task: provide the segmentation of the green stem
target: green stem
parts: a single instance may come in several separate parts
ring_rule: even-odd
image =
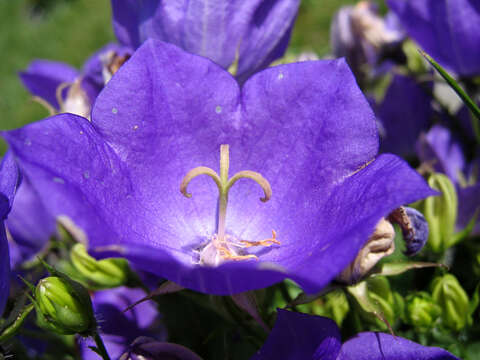
[[[103,360],[111,360],[106,349],[102,340],[98,332],[99,331],[95,331],[93,338],[97,347],[96,348],[96,352],[101,356]]]
[[[33,309],[34,308],[34,304],[30,304],[26,306],[25,306],[19,314],[18,314],[13,323],[8,326],[0,335],[0,343],[5,341],[9,339],[15,335],[20,330],[21,326],[28,315]]]

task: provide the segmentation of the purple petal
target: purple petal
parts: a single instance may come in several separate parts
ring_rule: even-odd
[[[459,230],[464,229],[471,220],[477,212],[476,224],[473,230],[473,234],[480,234],[480,182],[478,182],[474,185],[463,188],[457,186],[458,202],[457,227]]]
[[[442,65],[464,76],[480,74],[480,49],[478,45],[480,41],[480,3],[476,0],[388,0],[387,3],[392,11],[399,17],[408,34],[431,56]]]
[[[337,360],[412,360],[454,360],[459,359],[445,350],[435,347],[426,347],[408,340],[382,333],[365,332],[359,334],[355,337],[344,343],[341,349]]]
[[[128,353],[122,356],[121,360],[165,360],[169,359],[176,360],[201,360],[200,357],[184,346],[176,344],[156,341],[153,339],[142,337],[135,340]]]
[[[113,24],[116,36],[122,44],[133,47],[138,47],[149,37],[172,43],[191,53],[207,57],[226,69],[234,62],[237,51],[239,52],[238,76],[242,79],[265,67],[274,60],[282,56],[286,48],[299,5],[299,0],[235,0],[221,3],[209,2],[205,0],[190,2],[184,0],[166,1],[112,0]]]
[[[383,101],[378,110],[378,115],[385,131],[385,136],[382,140],[382,151],[389,152],[404,156],[412,155],[415,151],[415,144],[421,132],[426,130],[430,125],[430,119],[433,115],[433,111],[430,104],[431,98],[428,94],[426,89],[422,89],[422,87],[411,78],[399,75],[395,75],[391,84],[388,89]]]
[[[271,332],[265,343],[262,347],[250,360],[271,360],[275,359],[290,360],[304,359],[305,360],[335,360],[341,345],[341,339],[339,330],[334,321],[325,317],[315,316],[278,309],[278,315],[274,327]]]
[[[83,75],[82,87],[87,93],[92,105],[94,103],[96,98],[105,85],[105,80],[102,72],[104,68],[104,64],[102,60],[103,57],[110,52],[113,52],[120,56],[128,55],[132,54],[134,50],[130,47],[112,43],[110,43],[100,49],[87,59],[82,69],[82,77]]]
[[[145,293],[139,289],[131,289],[123,287],[96,292],[93,296],[92,301],[96,318],[98,319],[102,338],[109,354],[112,359],[118,359],[127,349],[130,344],[139,336],[152,336],[154,333],[158,340],[165,340],[166,334],[165,329],[155,324],[155,329],[151,328],[158,319],[158,313],[155,306],[150,302],[144,302],[132,308],[131,310],[124,312],[126,308],[145,296]],[[87,340],[81,343],[84,359],[96,359],[97,355],[86,347],[94,344],[92,340]]]
[[[22,170],[35,179],[38,192],[47,197],[52,213],[67,215],[88,234],[90,250],[98,256],[121,254],[140,267],[188,288],[213,294],[233,294],[270,285],[286,277],[294,279],[309,292],[317,292],[348,264],[371,234],[378,220],[399,206],[433,194],[421,177],[399,159],[390,155],[381,156],[370,164],[377,151],[376,121],[344,60],[311,62],[275,67],[258,74],[246,83],[241,93],[235,80],[227,73],[206,59],[185,53],[177,47],[156,41],[149,41],[120,69],[97,99],[90,123],[85,119],[71,115],[62,115],[4,134],[21,162]],[[211,239],[216,230],[216,214],[218,190],[210,178],[197,177],[188,188],[194,195],[190,200],[179,193],[180,183],[187,172],[200,164],[218,170],[220,144],[230,144],[230,174],[243,170],[259,171],[271,183],[273,198],[265,204],[258,200],[262,192],[252,180],[241,180],[230,190],[227,217],[227,233],[239,239],[255,241],[270,237],[273,228],[282,244],[256,252],[261,261],[228,262],[218,267],[196,266],[194,249]]]
[[[2,315],[8,298],[10,285],[10,266],[8,242],[6,236],[4,222],[10,210],[17,187],[20,181],[18,167],[11,153],[9,151],[3,159],[0,168],[0,242],[0,316]]]
[[[46,60],[34,60],[25,71],[20,72],[19,76],[25,87],[29,90],[32,95],[37,96],[45,100],[57,109],[59,109],[59,105],[57,100],[56,93],[58,86],[64,83],[68,83],[73,82],[75,78],[79,75],[77,70],[67,64]]]
[[[426,135],[422,135],[417,143],[417,154],[422,162],[430,163],[436,171],[446,174],[454,183],[458,183],[459,173],[462,173],[465,167],[465,160],[459,140],[455,139],[448,129],[439,125],[434,125]]]
[[[15,243],[10,243],[11,246],[15,247],[17,253],[15,265],[29,259],[43,248],[48,242],[50,238],[55,232],[55,218],[48,213],[39,196],[27,177],[23,177],[22,182],[17,191],[11,212],[6,223],[6,225]]]

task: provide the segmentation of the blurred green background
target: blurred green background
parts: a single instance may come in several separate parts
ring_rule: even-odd
[[[42,118],[48,115],[45,109],[33,101],[28,93],[23,87],[17,75],[18,71],[25,69],[33,59],[42,58],[66,62],[78,68],[82,66],[87,57],[108,42],[115,40],[111,26],[110,13],[110,0],[0,0],[0,21],[1,25],[0,50],[3,55],[0,70],[0,101],[1,129],[11,129]],[[292,38],[291,50],[297,53],[303,51],[314,51],[321,56],[329,52],[329,28],[331,17],[340,6],[355,3],[355,0],[303,0]],[[5,148],[1,143],[0,151]]]

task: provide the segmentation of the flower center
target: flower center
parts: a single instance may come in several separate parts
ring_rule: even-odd
[[[280,243],[276,238],[276,233],[272,229],[272,238],[256,241],[239,240],[232,236],[226,234],[226,227],[225,229],[228,200],[228,193],[230,189],[239,179],[244,178],[253,180],[258,183],[264,192],[264,197],[259,199],[263,202],[268,201],[272,195],[271,187],[268,181],[260,174],[256,172],[247,170],[238,172],[230,178],[228,177],[229,167],[229,146],[224,144],[220,148],[220,175],[210,168],[202,166],[194,168],[187,173],[181,182],[180,189],[181,193],[189,199],[192,195],[187,190],[188,185],[192,179],[200,175],[207,175],[211,177],[219,189],[218,224],[217,233],[213,235],[207,244],[200,251],[200,257],[199,264],[206,265],[216,266],[228,260],[240,261],[239,260],[258,259],[257,255],[241,253],[242,249],[254,246],[269,246]]]

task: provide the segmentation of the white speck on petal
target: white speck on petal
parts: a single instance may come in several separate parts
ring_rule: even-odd
[[[134,132],[135,131],[140,127],[138,125],[134,125],[133,128]]]
[[[279,79],[283,79],[284,78],[284,74],[283,73],[279,73],[277,77]]]
[[[118,113],[118,109],[116,108],[112,108],[112,112],[113,114],[117,114]]]
[[[215,109],[216,113],[219,114],[222,112],[222,107],[219,105],[217,105]]]
[[[91,176],[90,175],[88,171],[84,171],[83,176],[86,180],[87,179]]]

